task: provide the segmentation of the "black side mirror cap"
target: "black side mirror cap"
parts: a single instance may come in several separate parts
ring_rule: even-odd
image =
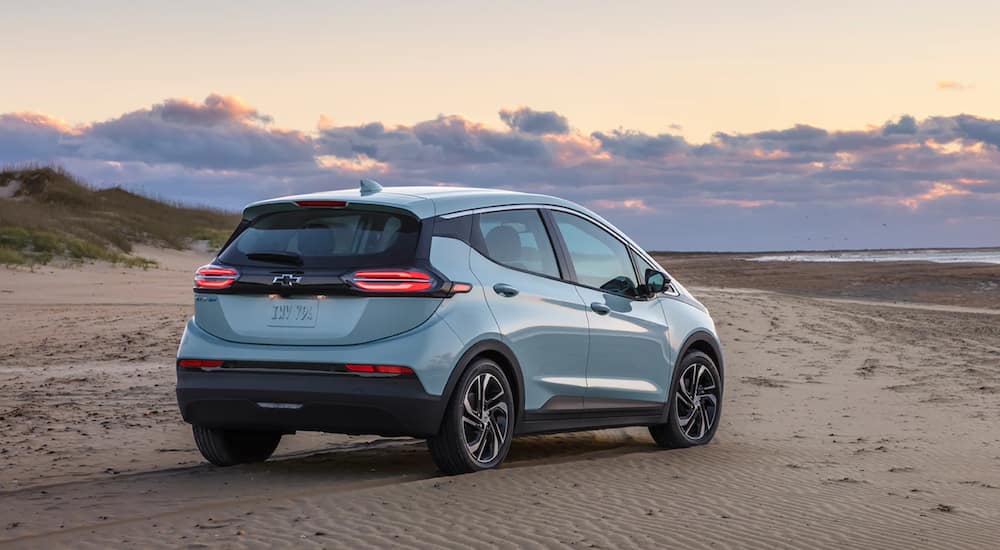
[[[671,282],[671,279],[664,273],[651,269],[646,269],[644,285],[646,290],[646,294],[650,296],[654,296],[664,291]]]

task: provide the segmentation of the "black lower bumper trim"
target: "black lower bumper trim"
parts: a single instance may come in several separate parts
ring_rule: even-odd
[[[178,370],[177,399],[184,420],[190,423],[227,429],[269,430],[287,433],[298,431],[320,431],[333,433],[428,437],[437,433],[444,411],[444,399],[426,393],[416,377],[361,376],[329,373],[325,374],[206,371]]]

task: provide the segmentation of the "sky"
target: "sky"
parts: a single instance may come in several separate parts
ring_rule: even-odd
[[[362,176],[390,185],[472,185],[544,192],[575,200],[604,214],[648,248],[682,250],[756,250],[1000,245],[1000,32],[1000,2],[777,2],[419,2],[200,2],[144,3],[104,1],[27,3],[4,1],[0,49],[0,164],[57,163],[96,186],[118,185],[173,200],[237,209],[250,200],[292,193],[354,186]]]

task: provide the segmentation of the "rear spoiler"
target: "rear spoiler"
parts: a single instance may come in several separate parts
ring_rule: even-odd
[[[305,208],[340,208],[358,210],[368,210],[388,212],[405,215],[419,219],[433,216],[433,212],[428,215],[422,215],[421,208],[411,208],[403,207],[387,201],[377,201],[366,198],[350,199],[337,199],[315,198],[306,196],[282,198],[250,205],[243,212],[243,222],[249,223],[262,216],[279,212],[290,211]]]

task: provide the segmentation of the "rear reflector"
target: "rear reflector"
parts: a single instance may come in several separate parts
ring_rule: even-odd
[[[413,370],[411,368],[403,366],[385,365],[375,365],[375,372],[379,373],[392,374],[413,374]]]
[[[301,200],[294,203],[300,207],[346,207],[346,201],[326,200]]]
[[[433,288],[434,282],[430,275],[422,271],[406,270],[374,270],[372,271],[358,271],[351,276],[351,280],[356,287],[371,292],[420,292]]]
[[[193,368],[214,368],[219,367],[223,364],[223,360],[190,359],[182,359],[178,360],[178,367]]]
[[[355,372],[374,372],[374,366],[369,364],[346,364],[345,366],[348,371]]]
[[[194,283],[197,288],[214,289],[221,289],[229,287],[236,281],[239,276],[239,272],[232,268],[209,264],[201,267],[196,271]]]
[[[456,282],[452,284],[451,293],[467,293],[471,291],[472,285],[468,283]]]
[[[393,374],[413,374],[414,371],[409,367],[392,365],[353,364],[346,364],[345,366],[348,371],[355,372],[370,373]]]

